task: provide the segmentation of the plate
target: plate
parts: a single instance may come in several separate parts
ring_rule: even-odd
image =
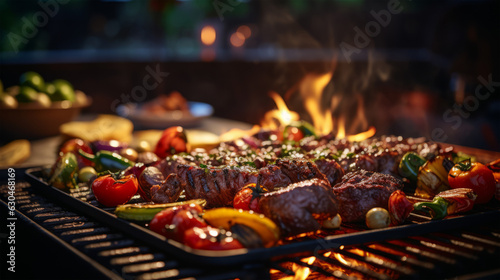
[[[189,114],[184,113],[181,111],[172,111],[161,114],[148,112],[142,109],[140,104],[132,104],[120,105],[117,109],[117,113],[121,116],[129,119],[133,122],[135,127],[143,129],[164,129],[171,126],[177,125],[187,127],[192,127],[198,125],[203,119],[212,115],[214,110],[212,106],[208,104],[199,102],[188,102],[189,110]]]
[[[57,135],[60,133],[59,128],[62,124],[75,120],[79,115],[82,109],[89,107],[92,103],[92,98],[87,96],[86,102],[80,104],[76,103],[71,103],[67,101],[53,102],[50,108],[19,107],[11,109],[3,108],[0,111],[0,131],[2,131],[2,139],[19,139],[23,138],[30,139],[38,139]]]

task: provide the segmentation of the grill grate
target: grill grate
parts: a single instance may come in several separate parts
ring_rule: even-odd
[[[68,244],[80,252],[102,265],[119,279],[174,279],[188,277],[196,277],[202,275],[210,276],[216,279],[244,278],[268,270],[262,267],[260,271],[250,270],[244,267],[224,268],[220,271],[214,270],[191,264],[180,263],[174,256],[168,256],[149,247],[132,237],[127,236],[98,222],[77,213],[69,211],[60,207],[54,202],[37,194],[33,188],[26,182],[16,182],[16,207],[21,214],[32,220],[42,228],[55,235],[60,241]],[[2,185],[0,189],[0,199],[7,202],[7,185]]]
[[[307,279],[313,279],[330,276],[341,279],[378,279],[382,280],[393,279],[446,278],[486,271],[498,276],[500,271],[496,270],[500,261],[500,236],[498,232],[500,227],[499,220],[489,225],[473,229],[469,228],[459,231],[434,233],[421,236],[414,236],[406,238],[381,242],[350,246],[324,250],[312,255],[288,259],[273,265],[272,279],[279,279],[293,274],[297,279],[297,273],[305,277],[304,268],[308,268]]]

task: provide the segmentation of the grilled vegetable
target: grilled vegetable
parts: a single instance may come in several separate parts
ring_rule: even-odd
[[[425,198],[432,198],[438,193],[445,190],[449,189],[448,178],[448,171],[452,168],[453,164],[449,159],[442,155],[440,155],[431,159],[424,164],[419,170],[417,177],[417,187],[415,191],[415,195]]]
[[[167,156],[175,154],[184,152],[188,152],[190,147],[187,142],[187,138],[183,128],[179,126],[174,126],[164,130],[155,148],[155,154],[162,159],[166,158]]]
[[[305,121],[295,121],[285,127],[283,133],[283,138],[286,140],[290,140],[298,142],[299,141],[303,138],[308,136],[312,136],[317,137],[317,135],[313,126],[309,123]]]
[[[97,177],[97,173],[93,167],[89,166],[84,166],[86,167],[81,168],[78,173],[78,178],[79,182],[85,183],[89,183],[90,182]]]
[[[404,155],[399,164],[398,169],[399,174],[403,177],[409,179],[412,184],[416,184],[419,171],[419,168],[426,163],[426,160],[417,154],[413,152],[409,152]]]
[[[489,202],[495,194],[496,189],[495,182],[495,178],[493,172],[484,165],[477,162],[473,162],[469,159],[453,166],[448,175],[448,180],[451,188],[471,188],[477,195],[476,204],[483,204]]]
[[[421,202],[414,204],[414,209],[417,211],[423,211],[428,212],[431,216],[433,220],[443,219],[443,218],[447,216],[448,212],[447,211],[448,203],[444,198],[436,196],[431,202]]]
[[[261,213],[259,206],[259,201],[260,197],[263,193],[267,191],[266,189],[256,185],[255,183],[251,183],[246,186],[242,189],[235,195],[233,202],[233,207],[237,209],[251,210],[257,213]]]
[[[82,168],[85,166],[94,166],[93,162],[87,159],[86,159],[79,154],[80,149],[89,154],[93,154],[92,148],[90,146],[89,142],[82,140],[84,139],[77,138],[73,138],[64,142],[59,149],[59,154],[64,154],[70,152],[75,154],[76,155],[79,167]]]
[[[135,163],[123,157],[117,153],[112,152],[108,151],[99,151],[94,155],[87,153],[81,149],[79,149],[79,154],[84,158],[94,163],[95,165],[95,169],[99,172],[107,171],[116,172],[125,169],[134,165]]]
[[[389,226],[391,222],[389,212],[385,209],[380,207],[376,207],[371,209],[366,213],[366,218],[365,220],[367,227],[371,229],[375,229],[384,228]]]
[[[78,165],[76,156],[72,153],[66,153],[59,157],[55,165],[48,183],[59,189],[70,189],[78,187],[77,183],[78,171]]]
[[[325,220],[322,225],[323,228],[330,229],[335,229],[340,227],[342,220],[341,216],[338,213],[336,216],[330,219]]]
[[[413,205],[407,198],[405,192],[398,190],[393,192],[389,198],[388,205],[388,209],[391,219],[392,225],[398,225],[404,222],[408,217],[413,209]]]
[[[193,227],[205,227],[208,225],[199,217],[203,210],[201,206],[194,203],[189,204],[185,204],[165,209],[157,213],[151,221],[149,225],[151,230],[168,238],[181,242],[183,243],[185,231]]]
[[[204,213],[203,217],[211,226],[224,228],[226,230],[230,230],[233,225],[238,224],[242,224],[254,230],[262,239],[262,243],[265,247],[269,247],[275,244],[279,240],[280,234],[279,229],[275,223],[261,214],[256,214],[251,211],[247,211],[230,208],[226,208],[222,207],[208,210]]]
[[[461,188],[445,191],[440,193],[430,202],[419,202],[414,204],[414,209],[418,211],[423,211],[428,212],[431,216],[433,220],[444,219],[447,215],[454,214],[464,212],[471,210],[474,204],[474,200],[476,199],[476,195],[471,189]]]
[[[160,204],[143,203],[133,204],[126,204],[117,206],[115,210],[115,214],[120,218],[128,220],[135,221],[148,222],[152,220],[156,214],[166,209],[176,207],[180,207],[184,205],[188,205],[193,204],[198,205],[202,207],[206,204],[206,201],[202,199],[194,199],[196,200],[191,200],[179,202]]]
[[[185,232],[184,239],[186,245],[194,249],[209,250],[229,250],[240,249],[244,248],[242,244],[235,238],[231,232],[223,229],[207,226],[209,227],[196,227],[189,229]]]
[[[124,176],[120,175],[120,172],[114,173],[109,172],[109,174],[101,176],[95,179],[92,183],[92,190],[98,202],[108,207],[113,207],[128,202],[136,193],[138,188],[138,184],[137,179],[134,175],[128,175]]]
[[[96,151],[101,151],[106,150],[104,151],[118,152],[124,149],[128,148],[128,144],[126,143],[115,140],[98,140],[92,142],[92,145]]]

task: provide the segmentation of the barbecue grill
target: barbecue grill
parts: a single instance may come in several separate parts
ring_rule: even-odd
[[[30,3],[10,0],[0,4],[0,33],[6,44],[0,44],[1,80],[6,90],[21,83],[19,77],[28,71],[38,72],[48,84],[56,79],[64,79],[86,94],[93,103],[76,120],[90,122],[96,115],[111,114],[133,122],[135,130],[119,135],[127,142],[138,135],[160,136],[161,130],[176,124],[214,137],[215,141],[201,142],[201,147],[212,147],[227,140],[251,145],[244,136],[272,133],[297,143],[308,136],[294,125],[307,123],[315,141],[324,137],[352,143],[375,137],[386,139],[384,135],[398,135],[397,139],[414,137],[475,156],[484,164],[500,158],[499,89],[499,19],[500,1],[344,1],[153,0],[145,1],[41,1]],[[16,126],[14,120],[6,119],[9,129],[0,133],[0,147],[17,138],[14,128],[30,132],[32,149],[23,149],[32,156],[21,165],[12,165],[15,171],[15,191],[9,190],[10,171],[0,168],[0,217],[8,226],[0,228],[0,279],[285,279],[500,279],[500,201],[495,199],[468,212],[437,221],[414,211],[403,225],[368,231],[364,224],[343,223],[340,229],[326,229],[281,240],[277,247],[230,251],[206,251],[193,249],[150,231],[145,224],[134,223],[115,217],[113,208],[99,204],[88,186],[62,191],[46,183],[42,170],[55,162],[58,146],[68,134],[47,130],[44,124],[56,124],[40,119],[39,134],[29,125]],[[162,100],[173,92],[188,104],[190,115],[178,108],[161,116],[143,109]],[[16,273],[10,273],[4,265],[14,259]],[[31,125],[36,118],[23,116],[16,118]],[[40,111],[37,104],[28,103],[27,111]],[[137,194],[129,203],[144,202]],[[46,133],[55,137],[36,139]],[[287,128],[292,138],[284,137]],[[61,106],[69,106],[65,99]]]
[[[36,170],[27,170],[27,175],[17,181],[15,195],[17,224],[23,227],[16,230],[18,234],[30,236],[18,238],[19,246],[36,246],[38,254],[50,252],[46,259],[39,255],[29,257],[26,261],[35,266],[34,270],[21,272],[20,276],[48,277],[53,279],[54,275],[65,278],[69,275],[97,279],[172,279],[185,278],[206,279],[285,279],[289,277],[316,279],[327,277],[346,279],[403,279],[444,278],[457,277],[461,279],[497,277],[500,273],[498,262],[500,258],[500,207],[497,203],[481,209],[462,217],[435,222],[428,228],[417,227],[399,232],[374,231],[351,239],[344,239],[346,244],[324,240],[306,248],[272,248],[258,260],[244,254],[237,262],[211,261],[204,262],[192,256],[180,256],[168,248],[156,246],[141,232],[115,222],[108,222],[87,209],[68,205],[73,199],[89,205],[97,204],[88,188],[81,188],[67,196],[46,186],[37,185]],[[8,199],[6,178],[2,177],[1,206],[6,209]],[[411,214],[412,223],[428,222],[428,218]],[[54,268],[54,259],[59,259],[64,266]],[[19,253],[20,268],[27,252]],[[344,228],[351,235],[360,229]],[[306,240],[295,240],[294,244],[308,244]]]

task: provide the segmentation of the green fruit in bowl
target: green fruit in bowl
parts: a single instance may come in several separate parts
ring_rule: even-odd
[[[19,92],[15,97],[19,103],[27,103],[34,102],[37,98],[39,93],[34,89],[30,87],[26,86],[22,86],[19,88]]]
[[[39,74],[35,72],[31,71],[25,73],[20,76],[20,85],[23,86],[27,86],[32,88],[39,92],[44,91],[45,87],[45,83],[43,77]]]
[[[76,100],[75,93],[72,84],[65,80],[59,79],[53,81],[52,84],[54,86],[53,93],[51,93],[52,89],[51,86],[46,87],[47,94],[48,94],[52,101],[62,101],[67,100],[73,102]]]

